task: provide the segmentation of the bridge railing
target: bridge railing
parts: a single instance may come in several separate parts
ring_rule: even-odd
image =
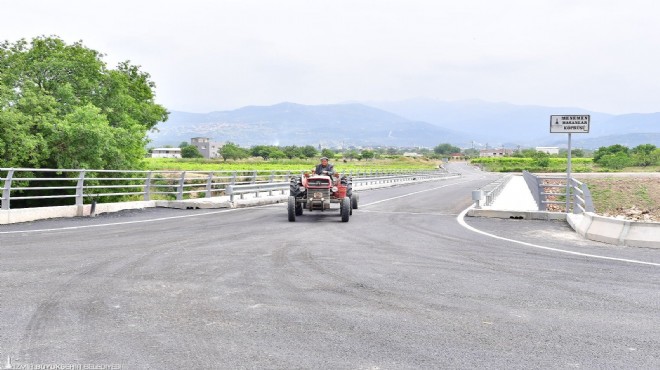
[[[35,206],[49,206],[55,203],[59,205],[69,205],[74,204],[80,206],[97,201],[112,202],[135,200],[175,199],[207,198],[226,195],[228,186],[250,184],[264,184],[288,182],[292,175],[301,174],[306,170],[293,171],[288,170],[202,171],[151,171],[117,170],[53,169],[18,168],[0,168],[0,187],[2,194],[0,209],[7,210],[14,204],[16,208],[27,208]],[[351,171],[344,173],[359,182],[374,181],[394,181],[393,178],[407,176],[413,178],[427,176],[447,175],[447,173],[439,170],[424,171],[394,169],[386,170]]]
[[[577,214],[587,212],[594,212],[592,197],[587,185],[573,178],[567,179],[567,176],[547,175],[541,176],[532,174],[527,171],[523,171],[523,175],[527,184],[531,191],[532,195],[537,203],[539,211],[557,211],[562,208],[566,213],[572,213]]]
[[[476,203],[477,208],[484,206],[488,206],[492,205],[497,196],[498,196],[510,180],[512,175],[509,174],[494,181],[473,192],[472,196]]]

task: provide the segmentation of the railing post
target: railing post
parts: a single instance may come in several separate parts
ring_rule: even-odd
[[[274,170],[271,170],[271,173],[269,179],[269,183],[273,183],[274,182],[275,172]]]
[[[186,171],[183,171],[179,180],[179,183],[176,198],[178,200],[182,200],[183,198],[184,185],[185,181],[185,177]]]
[[[1,204],[1,209],[6,210],[10,209],[10,199],[11,187],[14,171],[14,169],[9,169],[7,175],[7,177],[5,178],[3,190]]]
[[[254,169],[253,174],[251,181],[251,184],[255,184],[256,183],[257,175],[257,170],[255,170]]]
[[[84,216],[84,185],[85,171],[84,169],[80,171],[76,187],[76,192],[75,203],[77,207],[77,216]]]
[[[78,206],[82,206],[84,202],[83,199],[84,191],[84,185],[85,171],[84,169],[80,171],[79,176],[77,181],[76,192],[76,205]]]
[[[150,192],[152,175],[152,171],[148,171],[146,181],[145,179],[144,198],[145,201],[149,201],[150,199]]]
[[[583,193],[585,205],[584,207],[586,212],[593,212],[595,211],[591,194],[589,189],[588,188],[587,184],[583,183],[581,187]]]
[[[237,177],[237,171],[233,171],[232,176],[230,183],[231,185],[235,185]]]
[[[213,176],[213,172],[210,172],[208,177],[206,187],[205,198],[211,198],[212,196],[212,186]]]

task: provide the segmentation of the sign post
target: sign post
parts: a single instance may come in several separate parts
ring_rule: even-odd
[[[572,158],[571,135],[573,133],[588,133],[590,125],[590,115],[550,115],[550,133],[568,133],[567,173],[566,196],[566,213],[568,213],[570,208],[571,192],[570,193],[571,185]]]

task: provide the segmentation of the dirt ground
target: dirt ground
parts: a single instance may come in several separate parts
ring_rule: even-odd
[[[592,195],[596,213],[603,216],[614,217],[637,221],[652,222],[660,222],[660,176],[640,176],[633,174],[623,176],[617,174],[617,176],[574,176],[580,181],[586,183]]]

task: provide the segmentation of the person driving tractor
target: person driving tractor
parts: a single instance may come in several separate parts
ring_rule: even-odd
[[[333,165],[328,162],[328,158],[326,157],[322,157],[321,159],[320,157],[321,163],[317,165],[315,169],[315,173],[318,175],[327,175],[331,177],[335,174],[334,167]]]

